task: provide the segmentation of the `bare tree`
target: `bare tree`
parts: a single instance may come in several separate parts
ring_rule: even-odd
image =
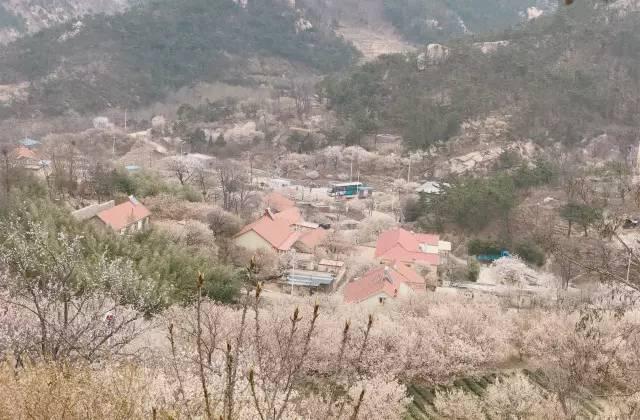
[[[295,100],[296,108],[296,113],[299,119],[302,121],[305,115],[308,114],[311,109],[311,98],[313,90],[312,86],[308,83],[303,81],[298,80],[293,82],[292,83],[291,91]]]
[[[9,151],[7,147],[3,146],[0,152],[2,157],[3,179],[4,188],[7,195],[10,191],[11,187],[11,175],[12,163],[10,157]]]
[[[180,333],[187,341],[195,341],[195,363],[202,393],[206,418],[230,420],[238,417],[242,404],[248,403],[245,398],[240,399],[238,394],[247,388],[255,417],[264,420],[279,420],[291,415],[290,408],[295,393],[305,382],[305,367],[309,360],[321,307],[315,304],[310,314],[306,315],[298,308],[294,309],[285,326],[269,325],[266,317],[261,314],[261,301],[262,285],[257,280],[258,269],[254,260],[247,267],[245,273],[245,288],[232,330],[225,331],[225,323],[215,312],[220,308],[202,299],[203,277],[199,277],[195,312]],[[327,419],[349,418],[356,419],[364,397],[364,389],[360,390],[359,398],[352,400],[347,394],[356,383],[358,366],[345,378],[343,366],[347,365],[347,347],[356,348],[358,360],[362,359],[368,346],[373,319],[370,315],[361,342],[353,343],[350,321],[345,323],[337,356],[336,378],[328,381],[332,384],[326,396],[324,409]],[[169,338],[175,359],[176,336],[174,326],[169,325]],[[178,382],[178,394],[185,395],[181,378]],[[179,369],[173,369],[175,376],[181,377]],[[217,387],[212,389],[212,382],[218,383]],[[212,376],[219,377],[214,382]],[[338,385],[338,375],[342,380]]]
[[[198,163],[191,159],[186,158],[182,156],[175,156],[170,160],[168,164],[168,168],[175,176],[182,186],[187,185],[191,179],[199,174],[202,174],[203,168]]]
[[[245,206],[255,193],[248,181],[247,176],[243,169],[238,165],[232,163],[228,163],[218,168],[218,179],[222,191],[223,201],[223,209],[227,211],[232,211],[239,213],[243,211]]]

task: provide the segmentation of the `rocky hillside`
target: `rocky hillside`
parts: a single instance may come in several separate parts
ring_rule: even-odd
[[[381,0],[297,0],[296,6],[304,9],[309,13],[320,17],[323,21],[338,27],[364,27],[388,32],[388,28],[393,28],[408,41],[420,44],[428,42],[440,41],[465,35],[498,30],[548,14],[555,10],[556,1],[552,0]]]
[[[141,0],[4,0],[0,5],[0,43],[5,43],[11,41],[24,34],[33,33],[56,24],[62,23],[74,18],[92,14],[106,13],[111,14],[123,11],[133,3]]]
[[[425,148],[460,135],[464,121],[478,120],[493,115],[508,123],[508,130],[500,136],[505,141],[534,141],[540,144],[561,143],[575,145],[606,132],[623,146],[637,138],[637,118],[640,106],[640,16],[633,2],[622,0],[605,7],[602,2],[579,1],[551,16],[539,18],[522,27],[482,40],[478,38],[440,44],[432,44],[410,56],[389,56],[361,67],[345,78],[330,78],[324,84],[329,103],[342,117],[366,133],[381,130],[398,130],[410,147]]]
[[[2,116],[30,113],[60,114],[68,112],[92,112],[119,106],[132,108],[163,99],[168,92],[200,82],[223,81],[230,84],[253,86],[283,79],[283,75],[297,75],[301,70],[327,72],[344,68],[353,62],[357,52],[331,32],[315,28],[313,22],[279,0],[154,0],[117,15],[98,15],[52,27],[13,42],[0,51],[0,86],[23,86],[22,93],[0,107]]]

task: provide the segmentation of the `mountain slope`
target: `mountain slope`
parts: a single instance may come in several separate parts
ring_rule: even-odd
[[[308,13],[320,17],[322,21],[343,26],[362,26],[374,29],[383,28],[387,26],[393,27],[409,41],[416,43],[421,43],[445,40],[468,34],[499,30],[525,21],[542,13],[554,11],[556,2],[553,0],[297,0],[296,6],[304,9]]]
[[[101,13],[112,14],[124,11],[129,5],[138,0],[4,0],[0,6],[0,43],[11,41],[23,35],[34,32],[82,16]]]
[[[8,45],[0,54],[0,84],[15,84],[26,80],[31,82],[28,101],[3,108],[5,115],[18,112],[39,112],[57,114],[73,110],[78,112],[97,111],[108,107],[123,106],[133,107],[161,99],[169,91],[201,81],[221,80],[233,83],[251,84],[249,60],[277,60],[322,71],[333,71],[349,65],[354,58],[355,50],[333,35],[313,29],[293,10],[275,0],[251,0],[247,3],[228,0],[156,0],[143,7],[135,7],[123,14],[112,16],[101,15],[47,29]]]
[[[481,33],[503,29],[519,23],[544,12],[549,12],[554,9],[554,3],[548,0],[400,0],[384,0],[384,12],[386,17],[404,34],[407,39],[420,43],[438,41],[473,33]]]
[[[561,142],[573,144],[609,129],[621,133],[630,133],[637,129],[637,116],[640,111],[640,15],[633,9],[620,10],[618,2],[608,9],[583,1],[550,17],[538,19],[519,29],[509,31],[484,43],[477,40],[460,40],[444,46],[433,45],[408,59],[402,56],[391,56],[361,67],[343,79],[328,79],[323,86],[331,104],[344,118],[352,121],[365,131],[380,126],[401,132],[410,147],[427,147],[439,141],[445,141],[457,134],[462,122],[488,116],[497,113],[510,116],[510,133],[513,139],[529,138],[541,142]]]

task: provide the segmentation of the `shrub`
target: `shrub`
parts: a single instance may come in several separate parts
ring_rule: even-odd
[[[496,241],[486,240],[474,239],[468,242],[468,251],[469,255],[481,255],[485,254],[492,255],[496,255],[500,254],[504,247]]]
[[[468,265],[467,274],[467,279],[472,282],[477,282],[480,272],[480,266],[478,262],[474,259],[471,259]]]
[[[521,257],[525,261],[531,264],[538,266],[544,265],[546,257],[543,249],[538,245],[534,243],[526,241],[518,243],[514,250],[514,253]]]

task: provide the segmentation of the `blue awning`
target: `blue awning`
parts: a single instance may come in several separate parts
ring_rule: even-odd
[[[328,273],[318,272],[313,273],[305,272],[298,273],[294,272],[288,274],[286,283],[290,285],[298,286],[317,287],[322,286],[329,285],[333,283],[334,279],[333,275]]]

